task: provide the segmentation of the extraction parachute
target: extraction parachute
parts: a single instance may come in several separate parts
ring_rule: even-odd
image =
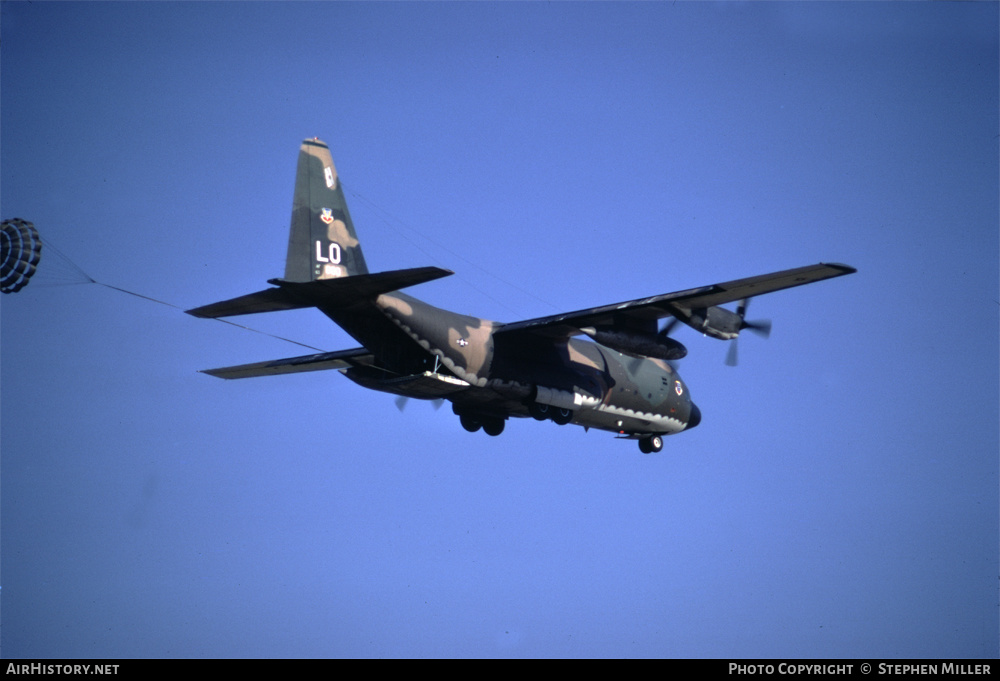
[[[18,218],[3,221],[0,233],[0,289],[3,293],[14,293],[24,287],[35,272],[41,256],[42,243],[37,231],[32,223]]]

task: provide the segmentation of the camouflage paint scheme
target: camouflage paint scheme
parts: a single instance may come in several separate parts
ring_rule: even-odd
[[[438,309],[398,290],[453,273],[434,266],[369,274],[336,170],[326,143],[306,139],[300,148],[284,279],[269,280],[276,287],[189,311],[191,315],[208,318],[310,307],[320,310],[362,344],[360,348],[208,370],[208,374],[226,379],[334,369],[364,387],[418,399],[448,399],[467,430],[499,435],[508,417],[529,417],[609,431],[638,441],[642,452],[660,451],[663,437],[696,427],[702,419],[688,388],[668,360],[683,358],[686,348],[657,329],[659,319],[672,317],[722,341],[735,338],[752,324],[743,320],[748,297],[855,272],[846,265],[822,264],[565,314],[506,324]],[[717,306],[743,299],[737,313]]]

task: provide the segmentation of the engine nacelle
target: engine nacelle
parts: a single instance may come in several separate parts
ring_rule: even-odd
[[[737,313],[718,306],[688,309],[682,308],[674,308],[674,314],[676,318],[701,333],[722,340],[730,340],[737,337],[744,326],[743,316]]]
[[[686,356],[687,350],[683,344],[669,337],[603,328],[585,327],[580,329],[583,333],[593,339],[598,343],[622,353],[635,357],[647,357],[668,360],[677,360]]]

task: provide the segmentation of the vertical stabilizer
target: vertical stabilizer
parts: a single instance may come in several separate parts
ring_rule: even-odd
[[[343,190],[327,145],[315,138],[303,141],[299,152],[284,281],[305,282],[320,279],[330,279],[369,273],[366,265],[347,206]]]

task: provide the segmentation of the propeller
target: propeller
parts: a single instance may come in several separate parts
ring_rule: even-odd
[[[673,329],[680,320],[675,316],[668,321],[658,333],[658,337],[663,338],[668,338]]]
[[[673,317],[657,332],[657,337],[661,339],[666,339],[680,321],[677,317]],[[678,369],[678,360],[667,360],[667,364],[676,372]]]
[[[746,321],[745,317],[749,304],[750,298],[746,298],[740,301],[736,312],[740,319],[740,324],[739,331],[748,330],[764,338],[769,338],[772,326],[771,320]],[[726,366],[736,366],[738,362],[737,336],[731,341],[726,360]]]
[[[395,405],[400,412],[404,411],[410,399],[408,396],[398,396],[395,400]],[[444,402],[444,398],[439,398],[430,401],[435,411],[439,409]]]

